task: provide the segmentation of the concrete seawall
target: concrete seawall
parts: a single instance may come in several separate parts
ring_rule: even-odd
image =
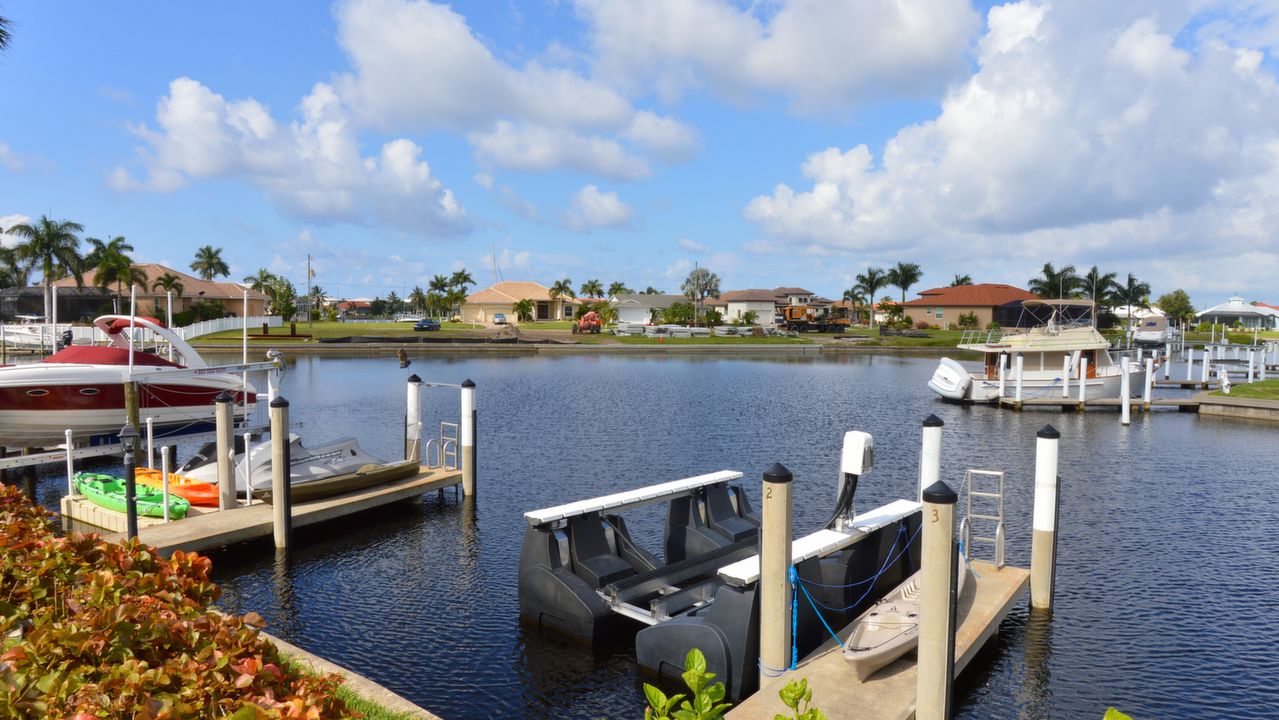
[[[1200,401],[1199,414],[1226,417],[1279,422],[1279,401],[1253,398],[1244,398],[1204,393],[1200,393],[1195,398]]]

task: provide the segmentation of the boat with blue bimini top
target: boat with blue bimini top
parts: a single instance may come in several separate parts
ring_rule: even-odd
[[[997,402],[1002,386],[1005,395],[1012,394],[1016,381],[1014,359],[1022,357],[1022,395],[1027,398],[1060,396],[1064,382],[1071,384],[1071,398],[1078,397],[1078,383],[1083,382],[1084,400],[1119,396],[1124,365],[1110,354],[1110,344],[1091,322],[1093,304],[1086,300],[1028,300],[1023,303],[1023,315],[1039,321],[1034,327],[966,332],[957,348],[983,354],[982,368],[974,372],[950,357],[943,357],[927,385],[945,400],[957,402]],[[1131,390],[1134,395],[1141,393],[1146,373],[1140,363],[1131,363],[1128,370]]]

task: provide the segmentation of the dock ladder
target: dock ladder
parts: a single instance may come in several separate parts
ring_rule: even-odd
[[[974,542],[991,543],[994,547],[994,564],[998,569],[1004,566],[1005,525],[1004,520],[1004,489],[1005,475],[1003,471],[968,469],[966,474],[963,487],[966,499],[966,514],[960,525],[959,535],[970,558],[973,554],[973,546]],[[993,535],[974,535],[973,525],[976,520],[985,523],[995,522]],[[979,512],[974,511],[974,497],[978,498]]]

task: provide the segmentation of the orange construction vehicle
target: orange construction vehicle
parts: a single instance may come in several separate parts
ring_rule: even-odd
[[[578,318],[572,327],[572,334],[598,334],[601,332],[602,322],[598,313],[594,311],[589,311]]]
[[[801,332],[841,332],[849,326],[850,322],[846,311],[837,308],[834,313],[828,312],[819,312],[816,308],[806,305],[789,305],[780,309],[781,325],[783,329]]]

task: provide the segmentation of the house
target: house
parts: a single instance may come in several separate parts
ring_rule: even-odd
[[[776,318],[779,302],[785,304],[786,295],[779,295],[776,290],[758,289],[747,289],[723,292],[718,300],[724,305],[723,316],[724,322],[745,322],[742,317],[749,312],[755,313],[754,323],[764,327],[773,327],[777,324]]]
[[[60,288],[57,293],[57,315],[60,323],[79,321],[88,321],[98,316],[113,312],[114,292],[101,288],[89,286],[76,288],[73,283],[71,288]],[[44,316],[44,288],[40,286],[8,288],[0,290],[0,318],[11,320],[19,315]]]
[[[238,283],[205,280],[156,263],[134,263],[134,267],[142,270],[146,274],[147,282],[136,286],[137,312],[159,318],[166,317],[168,295],[164,288],[154,285],[158,279],[167,274],[176,275],[182,291],[173,293],[172,310],[175,314],[186,310],[196,303],[209,301],[221,304],[227,316],[238,317],[245,313],[245,298],[247,293],[247,316],[264,316],[267,296]],[[64,278],[52,283],[53,287],[60,289],[60,303],[62,294],[72,292],[67,288],[76,288],[75,278]],[[119,304],[121,312],[127,311],[130,288],[121,286],[118,290],[120,298],[125,301]],[[83,284],[87,286],[95,286],[96,269],[89,269],[82,274]],[[113,285],[106,288],[113,296],[117,290]]]
[[[503,281],[469,295],[462,307],[462,321],[468,323],[491,324],[495,315],[499,313],[504,315],[508,323],[518,323],[517,315],[514,311],[514,304],[522,300],[531,300],[534,304],[533,318],[538,321],[572,319],[578,301],[573,298],[563,296],[552,299],[549,288],[538,283],[529,281]]]
[[[1229,326],[1241,326],[1248,329],[1272,329],[1279,328],[1279,309],[1263,304],[1248,304],[1242,297],[1232,296],[1227,302],[1212,307],[1196,315],[1199,322],[1220,323]]]
[[[689,302],[683,295],[669,294],[623,294],[612,296],[607,302],[617,310],[617,323],[632,323],[649,324],[652,320],[654,311],[659,312],[678,302]]]
[[[368,317],[372,315],[372,301],[365,299],[353,299],[349,300],[341,300],[336,303],[336,307],[341,318],[361,317]]]
[[[994,283],[977,284],[929,289],[919,292],[920,298],[906,302],[903,307],[904,313],[917,322],[924,321],[944,328],[952,324],[959,325],[959,317],[970,314],[976,316],[978,327],[984,327],[994,320],[995,308],[1009,304],[1037,298],[1038,296],[1026,290],[1009,285]]]

